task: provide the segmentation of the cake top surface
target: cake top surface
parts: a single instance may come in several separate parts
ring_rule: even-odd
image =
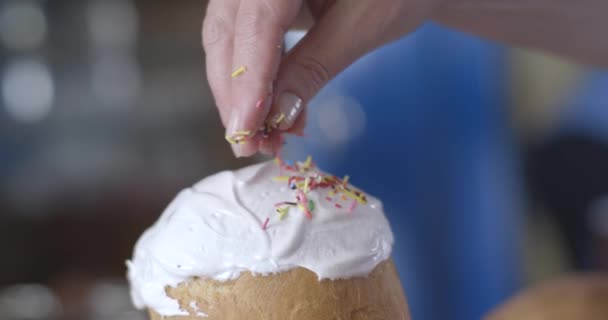
[[[348,184],[348,177],[340,178],[321,172],[309,158],[306,162],[289,165],[279,159],[251,166],[235,171],[226,171],[215,174],[180,192],[154,225],[143,234],[136,245],[133,259],[127,262],[133,300],[138,308],[151,308],[165,316],[186,315],[177,302],[166,296],[165,286],[174,286],[195,276],[223,281],[236,279],[243,272],[265,275],[286,271],[298,267],[306,268],[317,274],[320,279],[341,279],[367,275],[381,262],[389,258],[392,250],[393,236],[379,200],[365,194]]]

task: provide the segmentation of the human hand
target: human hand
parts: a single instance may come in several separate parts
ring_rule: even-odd
[[[608,315],[608,276],[594,275],[576,275],[551,281],[526,290],[509,301],[487,316],[485,320],[538,320],[581,319],[605,319]]]
[[[429,17],[442,0],[214,0],[210,0],[204,21],[202,34],[206,57],[207,75],[226,133],[227,140],[231,142],[236,156],[250,156],[259,151],[270,153],[276,152],[282,144],[282,134],[288,132],[301,132],[304,125],[303,111],[306,105],[327,82],[363,55],[384,44],[397,39],[413,30]],[[285,56],[282,56],[282,43],[284,34],[294,22],[299,12],[304,6],[308,6],[315,22],[303,40]]]

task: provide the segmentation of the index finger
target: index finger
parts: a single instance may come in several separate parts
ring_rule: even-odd
[[[207,78],[214,97],[224,126],[227,126],[231,109],[230,98],[231,89],[230,70],[232,66],[234,25],[238,8],[238,0],[213,0],[209,2],[204,19],[202,33],[202,39],[205,52]]]
[[[287,28],[295,18],[301,5],[301,1],[267,0],[241,0],[236,18],[233,51],[233,76],[231,89],[232,97],[232,110],[227,131],[227,137],[242,136],[247,136],[244,142],[253,141],[258,129],[262,127],[271,105],[272,84],[276,76],[281,57],[282,47],[282,40]],[[258,151],[258,145],[254,143],[246,143],[242,144],[234,144],[233,150],[237,156],[249,156]]]

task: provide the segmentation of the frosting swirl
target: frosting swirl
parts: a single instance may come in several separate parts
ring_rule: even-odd
[[[393,236],[383,212],[381,201],[369,196],[364,203],[350,205],[350,200],[338,194],[330,197],[326,189],[312,190],[306,194],[307,199],[315,204],[311,220],[303,211],[303,207],[283,208],[282,215],[275,211],[275,203],[294,199],[295,191],[285,182],[278,182],[272,179],[283,174],[282,169],[271,161],[234,171],[226,171],[210,176],[190,188],[181,191],[155,224],[144,233],[136,245],[133,259],[127,262],[132,298],[138,308],[151,308],[164,316],[183,315],[188,314],[180,309],[176,301],[166,296],[164,287],[174,286],[195,276],[223,281],[237,279],[242,271],[265,275],[286,271],[298,267],[306,268],[317,274],[320,279],[341,279],[367,275],[381,262],[390,257],[393,241]],[[323,173],[313,166],[306,174],[315,176]]]

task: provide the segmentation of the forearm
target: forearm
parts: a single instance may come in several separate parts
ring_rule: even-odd
[[[447,26],[494,40],[508,43],[514,45],[550,51],[555,54],[569,57],[585,63],[593,64],[604,67],[608,67],[608,0],[447,0],[452,2],[445,5],[435,13],[434,20]]]

